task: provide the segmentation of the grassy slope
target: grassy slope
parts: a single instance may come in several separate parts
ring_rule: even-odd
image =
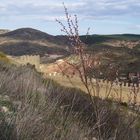
[[[91,92],[92,96],[96,96],[102,99],[105,99],[106,98],[108,94],[110,89],[111,89],[111,92],[108,98],[113,100],[115,101],[119,101],[123,102],[130,103],[130,98],[132,99],[131,102],[135,101],[134,100],[134,96],[133,92],[130,96],[130,92],[132,88],[127,86],[125,87],[121,87],[118,85],[113,85],[111,88],[111,84],[107,83],[99,83],[100,88],[99,89],[100,90],[99,95],[97,92],[93,93],[92,94]],[[86,93],[87,93],[87,91],[80,79],[80,78],[75,76],[75,77],[69,79],[64,76],[60,75],[61,76],[48,77],[54,80],[60,84],[61,85],[65,85],[67,87],[77,88],[81,90]],[[94,88],[95,89],[93,90],[98,91],[98,87],[97,88],[95,83]],[[137,96],[137,101],[140,102],[140,96]],[[90,87],[91,89],[91,86]]]
[[[36,140],[40,139],[55,140],[72,140],[91,139],[94,137],[98,138],[97,128],[96,130],[98,119],[95,117],[94,108],[90,103],[88,96],[84,95],[82,91],[71,88],[66,88],[61,86],[50,80],[45,80],[41,78],[41,75],[31,68],[23,67],[18,68],[14,66],[0,63],[0,108],[4,106],[8,108],[8,111],[0,110],[0,138],[3,140],[13,140],[17,139],[24,140]],[[110,101],[105,101],[96,99],[96,101],[99,101],[99,111],[102,117],[100,119],[104,125],[100,125],[103,139],[106,140],[115,135],[117,140],[123,139],[124,140],[139,139],[139,122],[136,122],[135,125],[131,126],[131,129],[126,126],[134,116],[129,117],[129,114],[127,114],[127,108],[125,108],[125,113],[119,105]],[[119,133],[115,133],[116,128]],[[134,130],[137,129],[137,131]]]

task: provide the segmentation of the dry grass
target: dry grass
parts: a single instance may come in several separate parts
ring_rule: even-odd
[[[107,83],[100,82],[99,84],[98,91],[99,89],[99,94],[97,95],[96,93],[98,92],[92,92],[92,96],[96,96],[100,98],[104,99],[108,98],[113,100],[118,101],[129,103],[129,104],[134,102],[134,98],[135,94],[134,94],[132,89],[134,88],[130,86],[131,87],[125,86],[127,87],[123,86],[122,87],[119,85],[110,85],[112,84],[105,82]],[[52,77],[48,76],[48,77],[54,80],[60,84],[67,87],[71,87],[80,89],[86,93],[88,94],[86,89],[81,81],[82,80],[78,77],[68,78],[65,76],[59,75],[55,75],[57,76],[50,76]],[[136,98],[137,105],[140,105],[140,94],[139,87],[136,87],[137,93],[137,100]],[[94,81],[94,86],[96,91],[97,89],[96,84]],[[111,90],[110,94],[109,91],[109,90]],[[90,86],[90,88],[92,88],[91,85]],[[92,83],[88,83],[90,84]],[[109,93],[109,97],[108,95]]]
[[[33,69],[25,67],[17,67],[10,65],[0,64],[0,93],[1,97],[0,104],[0,108],[4,106],[8,108],[9,111],[6,113],[1,110],[0,113],[0,139],[5,140],[70,140],[81,140],[85,139],[92,140],[92,138],[98,139],[98,133],[97,129],[98,125],[98,117],[97,119],[94,112],[94,108],[90,102],[88,95],[79,90],[73,88],[69,88],[63,87],[53,81],[44,79]],[[102,137],[104,140],[108,140],[110,138],[114,138],[117,140],[133,140],[131,139],[139,140],[139,119],[136,120],[139,117],[137,115],[129,114],[129,108],[120,106],[118,103],[113,102],[110,100],[106,101],[95,98],[100,104],[99,110],[101,117],[102,125],[100,126],[101,130]],[[135,123],[133,125],[129,124],[135,120]]]

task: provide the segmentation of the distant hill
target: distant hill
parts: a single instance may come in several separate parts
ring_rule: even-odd
[[[140,35],[132,34],[117,34],[115,35],[92,35],[84,36],[86,35],[81,36],[81,40],[87,44],[92,45],[90,44],[95,44],[100,43],[112,41],[119,41],[117,40],[122,41],[129,41],[133,42],[136,41],[140,41]]]
[[[0,51],[2,51],[7,54],[11,55],[15,55],[38,54],[42,55],[49,54],[68,54],[67,49],[66,51],[66,46],[67,46],[63,40],[64,40],[62,36],[62,38],[60,38],[56,36],[50,35],[46,33],[35,29],[29,28],[22,28],[20,29],[19,29],[1,34],[0,35]]]
[[[8,31],[8,30],[0,34],[0,51],[2,51],[10,55],[15,55],[38,54],[42,55],[49,54],[60,54],[65,55],[69,54],[68,49],[70,45],[70,43],[67,36],[61,35],[54,36],[38,30],[31,28],[22,28],[12,31]],[[109,50],[113,50],[115,51],[123,47],[123,48],[127,48],[131,49],[136,48],[135,50],[139,50],[140,42],[140,35],[130,34],[119,34],[117,35],[96,35],[80,36],[81,40],[86,44],[88,45],[87,50],[92,51],[102,51],[105,49]]]
[[[46,33],[35,29],[29,28],[20,28],[22,29],[17,29],[13,31],[5,33],[6,34],[1,34],[0,37],[6,37],[18,39],[32,40],[45,39],[51,40],[55,37]]]
[[[48,40],[46,41],[52,42],[56,44],[60,44],[63,45],[61,44],[65,45],[66,41],[67,41],[69,40],[65,37],[67,36],[54,36],[46,33],[39,30],[38,30],[31,28],[19,28],[21,29],[17,29],[13,31],[4,33],[5,34],[1,34],[0,37],[6,37],[15,39],[34,40],[40,40],[44,41],[42,40]]]
[[[4,52],[6,54],[12,55],[14,56],[39,54],[43,60],[44,62],[44,60],[48,62],[48,55],[45,54],[55,55],[59,55],[65,57],[69,55],[70,53],[69,51],[70,43],[67,36],[61,35],[54,36],[38,30],[30,28],[22,28],[12,31],[5,31],[1,32],[0,37],[0,51]],[[86,48],[87,52],[100,56],[102,59],[102,63],[106,66],[111,63],[113,63],[122,67],[124,72],[129,71],[140,71],[140,35],[130,34],[118,34],[114,35],[96,35],[80,36],[81,40],[85,43],[87,47]]]

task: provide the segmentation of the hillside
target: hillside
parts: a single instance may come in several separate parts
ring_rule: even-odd
[[[50,58],[48,58],[48,53],[51,57],[51,55],[57,55],[63,57],[64,57],[70,54],[69,50],[70,44],[67,37],[65,36],[60,35],[54,36],[38,30],[30,28],[23,28],[1,34],[0,35],[0,51],[4,52],[6,54],[15,56],[28,55],[34,55],[38,54],[42,57],[41,62],[45,63],[49,61],[51,62]],[[80,36],[81,40],[86,44],[87,44],[87,50],[89,53],[96,54],[102,56],[102,61],[104,65],[108,65],[110,63],[114,63],[124,68],[121,69],[124,69],[128,71],[140,71],[139,67],[138,67],[140,63],[140,35],[128,34],[121,34],[119,35],[96,35]],[[123,62],[121,61],[124,60]]]
[[[6,34],[1,34],[0,37],[6,37],[18,39],[22,39],[27,40],[25,39],[30,40],[37,40],[35,39],[39,40],[38,39],[44,40],[42,39],[53,40],[54,38],[55,37],[46,33],[35,29],[29,28],[19,28],[21,29],[17,29],[13,31],[5,33]]]
[[[1,34],[0,35],[0,50],[4,52],[5,53],[12,55],[17,55],[34,54],[38,54],[42,55],[49,54],[64,54],[62,55],[68,54],[68,46],[70,46],[70,44],[67,37],[65,36],[60,35],[54,36],[38,30],[30,28],[20,28],[22,29],[13,30],[15,31],[4,32]],[[111,48],[112,46],[115,50],[116,47],[122,47],[131,48],[131,49],[138,46],[140,43],[140,35],[127,34],[123,34],[121,35],[95,35],[81,36],[81,40],[88,45],[88,49],[91,50],[95,48],[95,49],[101,51],[103,47],[104,48],[113,49]]]
[[[0,50],[10,55],[25,55],[30,54],[28,55],[34,54],[38,54],[42,55],[49,54],[64,54],[64,55],[68,54],[67,49],[66,51],[66,46],[60,38],[53,36],[35,29],[29,28],[23,28],[2,34],[0,34]]]
[[[139,65],[140,67],[140,35],[130,34],[122,34],[118,35],[97,35],[81,36],[82,41],[89,45],[88,46],[87,50],[90,54],[92,52],[97,55],[100,55],[102,63],[106,67],[111,63],[112,65],[112,63],[119,66],[123,72],[139,72],[140,70]]]
[[[3,140],[55,140],[84,140],[85,138],[91,140],[97,140],[99,134],[96,128],[100,127],[101,135],[104,140],[114,139],[119,140],[139,140],[140,132],[140,123],[139,114],[134,112],[126,103],[115,102],[111,100],[102,100],[97,97],[94,97],[92,102],[87,94],[79,89],[74,88],[70,88],[62,86],[55,82],[49,79],[44,79],[41,74],[37,73],[37,71],[29,66],[16,67],[16,66],[9,64],[4,64],[0,62],[0,139]],[[97,110],[99,113],[99,119],[96,115]],[[115,133],[117,129],[119,133]],[[98,105],[97,109],[94,107]],[[96,126],[98,122],[100,125]]]
[[[15,56],[26,55],[33,55],[38,54],[42,56],[46,54],[65,54],[66,56],[67,52],[65,49],[61,48],[57,47],[59,46],[54,46],[52,45],[51,47],[46,45],[49,45],[46,43],[47,44],[36,43],[27,41],[21,41],[17,42],[7,42],[0,45],[0,50],[5,53],[11,55]]]
[[[39,40],[43,41],[47,40],[49,42],[54,43],[58,45],[58,44],[65,45],[66,41],[68,41],[66,37],[67,36],[54,36],[46,33],[39,30],[38,30],[31,28],[19,28],[21,29],[17,29],[13,31],[4,33],[0,35],[0,37],[16,39],[27,40]]]
[[[140,41],[140,35],[130,34],[123,34],[109,35],[98,35],[94,34],[96,35],[92,35],[84,36],[86,35],[81,36],[81,40],[87,44],[91,45],[92,44],[102,43],[112,41],[127,41],[131,42]]]

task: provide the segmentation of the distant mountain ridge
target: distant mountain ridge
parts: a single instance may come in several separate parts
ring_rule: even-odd
[[[31,28],[19,28],[21,29],[17,29],[13,31],[5,33],[0,35],[0,37],[7,37],[19,39],[35,40],[38,39],[52,39],[55,37],[52,35],[50,35],[44,32]]]
[[[3,34],[0,34],[0,51],[2,51],[5,53],[12,55],[24,55],[29,54],[27,55],[34,54],[38,54],[42,55],[49,54],[69,54],[68,50],[68,46],[70,46],[70,43],[67,36],[63,35],[56,35],[56,36],[48,34],[39,30],[31,28],[21,28],[13,31],[9,31],[9,30],[1,32]],[[140,45],[139,40],[140,42],[140,35],[130,34],[117,34],[113,35],[87,35],[89,36],[84,35],[80,36],[81,40],[85,43],[87,44],[88,48],[95,48],[100,50],[100,48],[120,47],[125,45],[127,48],[127,46],[130,48],[128,44],[133,47]]]
[[[54,36],[42,31],[36,29],[30,28],[19,28],[21,29],[17,29],[13,31],[7,32],[3,34],[0,35],[0,37],[6,37],[16,39],[32,40],[46,40],[54,43],[61,44],[65,44],[68,40],[66,36],[62,36],[58,35],[59,36]]]
[[[94,34],[96,35],[87,35],[89,36],[82,35],[81,37],[82,41],[88,43],[86,44],[90,44],[101,43],[107,41],[117,40],[124,41],[122,40],[129,41],[139,41],[140,39],[140,35],[132,34],[121,34],[107,35],[98,35]]]
[[[60,38],[56,36],[50,35],[46,33],[35,29],[29,28],[20,28],[22,29],[17,29],[13,31],[8,32],[1,34],[0,35],[0,50],[4,52],[5,53],[12,55],[24,55],[29,54],[27,55],[36,54],[44,55],[47,54],[66,54],[68,53],[66,49],[66,44],[62,41],[63,37],[61,38]]]

